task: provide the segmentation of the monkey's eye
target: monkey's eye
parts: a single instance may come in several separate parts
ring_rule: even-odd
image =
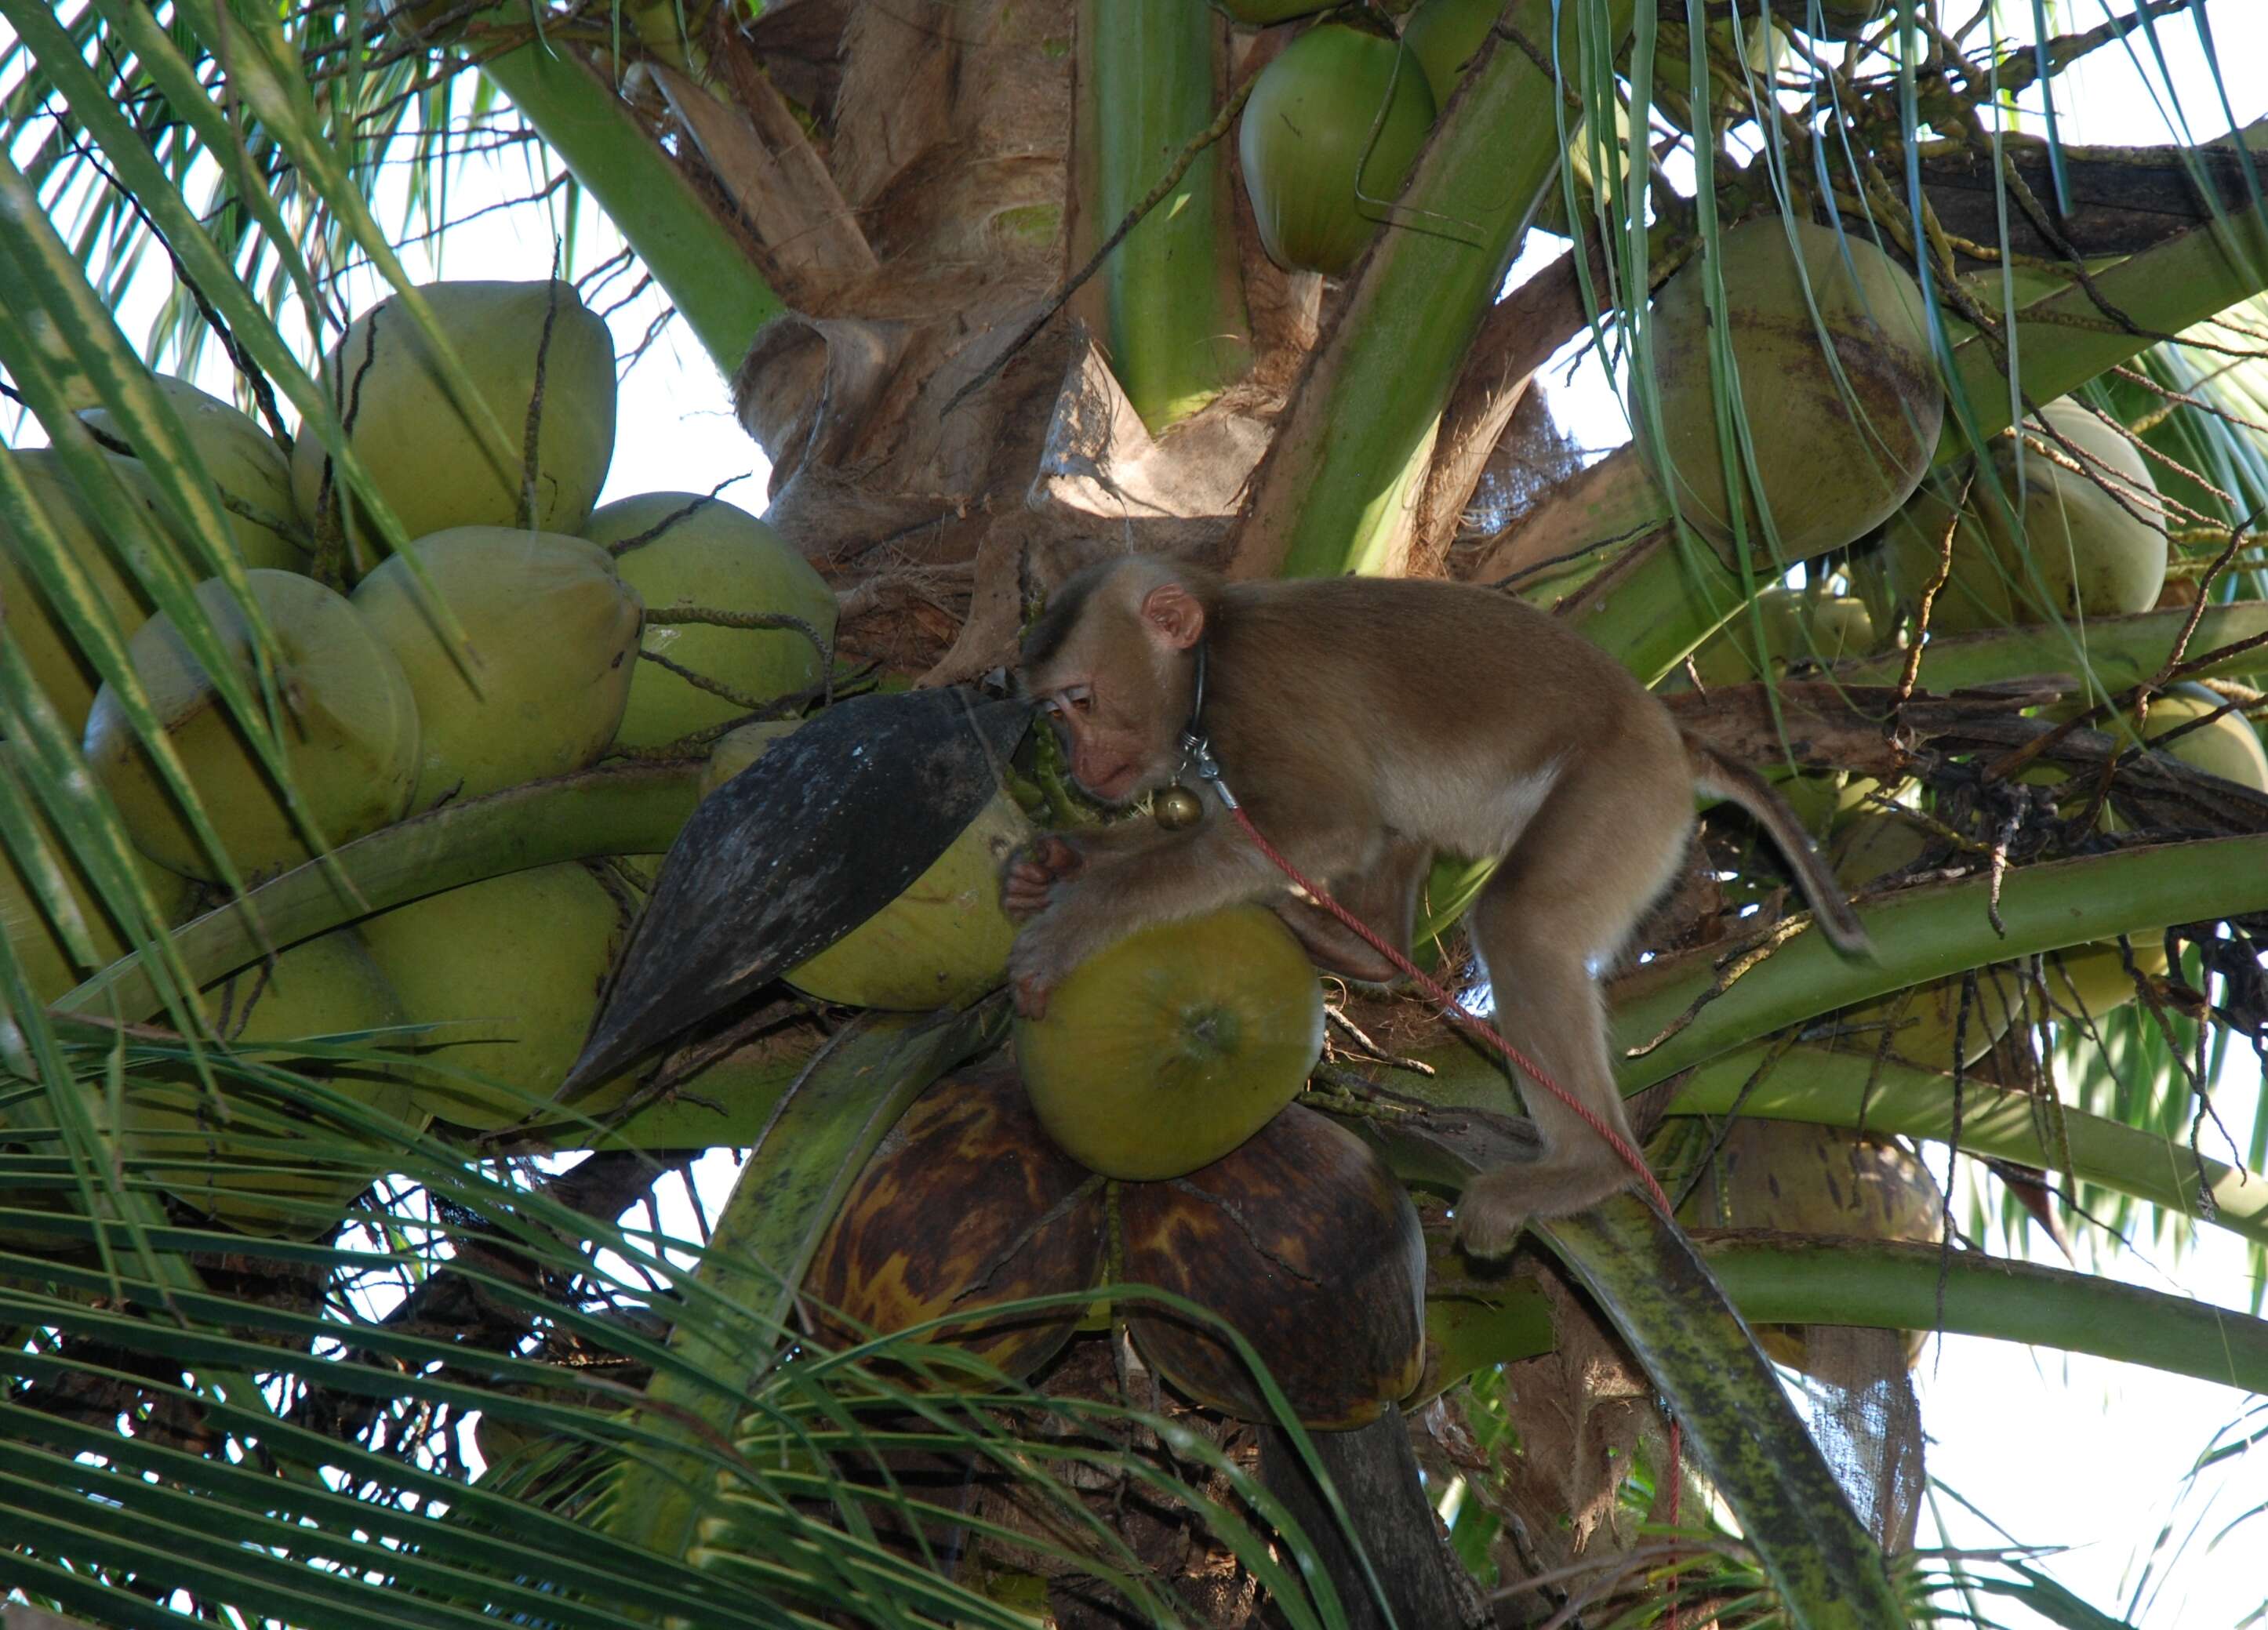
[[[1092,710],[1093,699],[1090,688],[1086,686],[1075,686],[1067,688],[1062,694],[1064,700],[1075,711],[1085,715]]]
[[[1051,722],[1061,722],[1064,710],[1060,701],[1057,697],[1049,696],[1040,700],[1038,709],[1042,715]]]

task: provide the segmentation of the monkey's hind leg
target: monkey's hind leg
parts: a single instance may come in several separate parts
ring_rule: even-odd
[[[1613,1075],[1602,1002],[1589,964],[1613,957],[1681,855],[1690,818],[1690,793],[1679,785],[1667,799],[1649,786],[1613,785],[1605,797],[1577,782],[1556,791],[1476,901],[1471,921],[1474,942],[1491,982],[1497,1030],[1553,1079],[1572,1105],[1515,1067],[1511,1071],[1545,1147],[1539,1160],[1483,1171],[1464,1189],[1456,1209],[1458,1237],[1468,1253],[1485,1259],[1508,1252],[1528,1218],[1567,1215],[1590,1208],[1638,1179],[1636,1171],[1581,1112],[1587,1111],[1634,1151],[1635,1142]]]

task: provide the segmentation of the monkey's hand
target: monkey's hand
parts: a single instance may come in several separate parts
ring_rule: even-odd
[[[1001,902],[1005,913],[1012,920],[1020,922],[1037,915],[1050,904],[1057,882],[1077,875],[1085,866],[1085,858],[1078,848],[1060,837],[1043,834],[1011,863],[1003,877]]]
[[[1022,926],[1010,950],[1007,972],[1018,1013],[1028,1020],[1044,1017],[1051,993],[1079,965],[1112,939],[1108,925],[1088,908],[1096,903],[1082,884],[1065,884],[1055,889],[1051,905]]]

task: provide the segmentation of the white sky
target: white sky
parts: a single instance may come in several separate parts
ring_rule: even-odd
[[[2180,1534],[2204,1519],[2161,1594],[2142,1603],[2135,1621],[2156,1630],[2222,1630],[2268,1608],[2268,1522],[2255,1521],[2214,1548],[2207,1544],[2220,1525],[2268,1496],[2261,1455],[2205,1480],[2176,1506],[2183,1476],[2216,1432],[2237,1418],[2248,1401],[2234,1390],[2113,1364],[1979,1340],[1951,1337],[1930,1347],[1918,1371],[1933,1474],[2025,1542],[2058,1541],[2079,1548],[2047,1564],[2052,1575],[2100,1609],[2124,1614],[2140,1561],[2169,1521]],[[724,384],[681,325],[673,324],[622,383],[616,453],[603,499],[660,489],[706,490],[732,475],[756,472],[726,496],[761,511],[765,461],[731,418]],[[2113,48],[2058,82],[2064,136],[2074,141],[2148,143],[2171,140],[2165,103],[2139,92],[2137,67]],[[2242,1252],[2231,1237],[2206,1227],[2180,1256],[2145,1243],[2113,1270],[2120,1277],[2240,1310],[2250,1304]],[[551,233],[541,214],[526,209],[492,214],[451,234],[444,271],[454,276],[541,277],[550,267]],[[2260,0],[2210,0],[2226,84],[2240,125],[2268,114],[2268,6]],[[1554,365],[1554,407],[1581,443],[1602,450],[1628,439],[1618,397],[1593,363],[1570,381]],[[2221,134],[2229,125],[2199,77],[2193,26],[2180,17],[2159,24],[2195,140]],[[457,211],[530,190],[520,159],[475,160],[457,186]],[[627,355],[661,305],[652,292],[610,319],[619,349]],[[1984,1548],[2006,1540],[1941,1499],[1949,1543]],[[2100,0],[2065,0],[2049,8],[2060,27],[2090,26],[2106,14]],[[727,1155],[703,1162],[702,1185],[712,1217],[734,1172]],[[615,250],[611,232],[585,216],[578,272]],[[2226,1094],[2240,1123],[2249,1120],[2251,1083],[2235,1078]],[[2011,1626],[2047,1622],[1987,1597],[1987,1612]],[[137,342],[156,297],[130,303],[124,326]],[[222,360],[210,350],[200,382],[226,393]],[[1556,239],[1534,246],[1514,278],[1558,253]],[[679,1206],[663,1222],[671,1231],[692,1233],[690,1213]],[[375,297],[365,277],[355,310]],[[405,256],[421,274],[431,270],[414,250]]]

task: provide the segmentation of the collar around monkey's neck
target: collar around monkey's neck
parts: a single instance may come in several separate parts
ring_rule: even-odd
[[[1175,783],[1161,795],[1160,813],[1169,807],[1186,809],[1187,818],[1167,823],[1170,826],[1187,826],[1196,819],[1196,796],[1186,783],[1190,777],[1210,783],[1225,807],[1234,811],[1240,804],[1226,785],[1204,727],[1203,717],[1208,668],[1208,643],[1201,635],[1193,648],[1194,665],[1192,695],[1189,716],[1181,739],[1182,759]],[[1187,805],[1173,805],[1171,796],[1178,791],[1187,801]]]

